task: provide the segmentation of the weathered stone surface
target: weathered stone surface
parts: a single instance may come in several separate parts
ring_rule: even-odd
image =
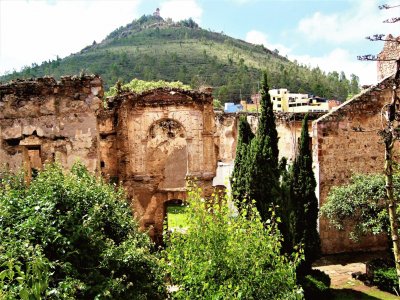
[[[108,104],[109,109],[98,113],[98,118],[101,140],[100,158],[102,167],[102,173],[121,182],[132,200],[132,204],[141,224],[145,228],[151,226],[151,235],[156,239],[161,237],[167,202],[173,200],[186,200],[186,177],[196,177],[200,184],[205,187],[205,195],[211,191],[211,180],[215,176],[216,158],[214,140],[215,128],[211,94],[191,91],[164,89],[156,89],[141,94],[127,93],[109,99]]]
[[[378,58],[377,67],[378,73],[377,71],[377,76],[378,82],[385,78],[394,74],[397,70],[397,65],[396,60],[400,60],[400,35],[396,38],[390,34],[384,38],[388,41],[385,42],[383,50],[379,53]]]
[[[0,86],[0,162],[14,169],[25,167],[28,176],[32,169],[40,168],[41,164],[57,160],[67,169],[78,159],[92,171],[100,173],[111,182],[121,183],[131,201],[134,214],[155,240],[160,239],[168,203],[186,200],[185,180],[189,178],[196,181],[208,197],[213,191],[212,181],[216,174],[217,164],[220,168],[220,177],[233,167],[236,149],[239,114],[214,113],[210,89],[203,92],[168,89],[156,89],[141,94],[125,93],[108,99],[108,108],[102,108],[103,92],[101,78],[94,76],[74,77],[63,77],[59,83],[51,78],[41,78],[36,80],[16,81]],[[383,146],[376,132],[380,127],[380,113],[382,106],[390,100],[390,90],[393,84],[393,79],[386,79],[384,82],[345,104],[335,111],[314,122],[312,141],[320,204],[324,203],[327,194],[332,186],[348,182],[352,172],[375,172],[381,170],[383,163]],[[347,233],[338,232],[330,228],[326,220],[321,219],[319,224],[324,253],[331,253],[358,250],[382,245],[380,238],[372,237],[358,244],[349,241]],[[303,115],[282,113],[276,115],[280,157],[285,156],[290,161],[294,159]],[[254,132],[257,128],[258,118],[257,114],[245,114]],[[322,114],[312,114],[311,120],[319,118]],[[219,180],[217,185],[225,184],[225,180]]]
[[[25,167],[28,175],[32,168],[39,168],[40,163],[50,162],[58,159],[65,168],[70,168],[74,162],[78,159],[92,171],[99,171],[99,161],[98,156],[99,140],[96,111],[100,108],[101,101],[99,97],[103,95],[101,79],[93,75],[80,77],[63,77],[60,82],[48,77],[29,80],[21,80],[13,81],[7,84],[0,85],[0,101],[1,163],[6,163],[13,169]]]
[[[332,187],[348,183],[353,173],[382,173],[384,166],[384,145],[378,133],[382,128],[384,117],[381,113],[384,105],[390,103],[392,94],[393,79],[389,78],[342,105],[336,110],[325,115],[313,123],[313,159],[315,164],[316,178],[319,185],[318,193],[320,206],[324,203],[328,194]],[[330,227],[328,220],[321,218],[319,224],[319,228],[322,244],[323,253],[334,253],[350,251],[377,249],[387,247],[383,236],[371,236],[364,239],[359,243],[352,242],[349,238],[349,230],[339,231]],[[397,144],[395,153],[400,149]],[[399,88],[396,95],[400,95]]]

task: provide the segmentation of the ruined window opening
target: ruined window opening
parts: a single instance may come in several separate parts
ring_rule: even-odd
[[[100,163],[101,168],[104,168],[105,167],[105,163],[106,162],[102,161]]]
[[[20,139],[9,139],[5,140],[5,141],[8,146],[14,147],[19,145],[20,141]]]
[[[24,166],[26,174],[26,181],[29,182],[38,175],[39,172],[42,168],[41,147],[40,145],[28,145],[24,147]]]
[[[109,182],[110,180],[111,185],[112,184],[118,185],[119,183],[119,177],[117,176],[111,176]]]

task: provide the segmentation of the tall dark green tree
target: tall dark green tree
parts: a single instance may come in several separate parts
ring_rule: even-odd
[[[280,205],[279,171],[278,162],[278,157],[279,153],[278,146],[278,137],[276,128],[272,102],[268,90],[267,74],[264,71],[261,90],[261,114],[259,120],[258,128],[256,137],[252,140],[249,149],[248,173],[247,182],[249,198],[255,200],[257,208],[264,222],[271,217],[270,209]]]
[[[318,201],[315,194],[316,182],[312,168],[312,159],[308,129],[308,115],[306,115],[303,121],[301,136],[298,152],[295,160],[293,166],[292,180],[290,197],[295,209],[294,214],[294,231],[293,236],[295,245],[302,243],[304,246],[304,251],[305,259],[299,267],[299,275],[307,274],[311,269],[311,265],[320,256],[320,241],[319,234],[317,230],[318,206]]]
[[[265,137],[268,137],[271,150],[271,155],[270,160],[274,168],[278,169],[278,158],[279,154],[278,145],[278,136],[276,128],[275,117],[273,110],[273,104],[271,100],[270,94],[268,92],[269,90],[267,74],[268,73],[264,72],[262,81],[261,90],[261,100],[260,104],[261,114],[259,120],[257,135],[261,140]]]
[[[241,201],[247,198],[247,190],[246,185],[247,181],[248,163],[249,146],[251,141],[254,137],[254,135],[248,122],[246,116],[241,116],[239,120],[238,140],[234,169],[231,177],[232,193],[237,200]]]

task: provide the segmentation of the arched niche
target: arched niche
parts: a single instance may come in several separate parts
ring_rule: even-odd
[[[146,172],[158,179],[158,189],[163,190],[185,188],[185,180],[188,169],[188,157],[187,136],[185,128],[183,127],[181,123],[173,119],[161,119],[150,125],[148,132],[146,150]]]

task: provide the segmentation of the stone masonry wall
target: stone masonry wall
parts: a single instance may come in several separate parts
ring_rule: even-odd
[[[216,144],[218,151],[218,161],[225,163],[233,163],[236,155],[236,150],[238,134],[238,124],[241,113],[224,113],[220,112],[216,114],[215,120],[216,128]],[[276,116],[276,126],[279,139],[278,143],[279,153],[279,158],[286,157],[290,163],[295,159],[297,143],[300,137],[301,131],[303,114],[278,113]],[[243,113],[246,117],[254,133],[256,132],[258,124],[258,118],[256,113]],[[309,129],[310,137],[311,139],[312,127],[311,121],[323,115],[322,113],[314,113],[309,115]]]
[[[336,110],[315,121],[313,125],[313,138],[315,142],[313,148],[313,159],[315,164],[316,178],[319,183],[319,199],[320,207],[324,203],[327,196],[332,187],[348,183],[352,174],[357,172],[366,173],[383,172],[384,162],[384,145],[377,132],[382,128],[381,119],[381,108],[391,100],[392,83],[389,79],[346,102]],[[330,227],[328,220],[320,217],[319,228],[322,245],[322,252],[327,253],[333,253],[384,248],[386,244],[383,236],[371,236],[364,239],[359,243],[353,242],[349,237],[349,228],[343,231],[338,231]]]
[[[214,140],[215,127],[211,93],[193,91],[173,90],[165,88],[152,90],[141,94],[125,93],[109,99],[109,109],[101,112],[99,116],[99,125],[101,141],[101,163],[103,175],[121,182],[132,201],[132,207],[142,226],[150,230],[150,234],[156,241],[161,237],[167,202],[179,200],[183,202],[186,198],[186,178],[195,178],[206,196],[212,193],[212,180],[215,175],[216,159]]]
[[[396,38],[389,34],[386,38],[390,40],[385,42],[383,50],[379,53],[378,57],[377,68],[377,76],[378,82],[387,77],[394,74],[396,72],[397,64],[395,60],[400,59],[400,35]]]
[[[54,79],[49,77],[27,80],[14,81],[0,86],[0,164],[5,165],[14,170],[24,167],[29,178],[32,169],[39,170],[45,162],[52,162],[57,160],[66,168],[70,168],[74,162],[78,159],[87,166],[89,170],[94,171],[98,170],[98,136],[96,112],[100,107],[103,94],[102,82],[100,78],[93,75],[80,77],[64,77],[58,82]]]

